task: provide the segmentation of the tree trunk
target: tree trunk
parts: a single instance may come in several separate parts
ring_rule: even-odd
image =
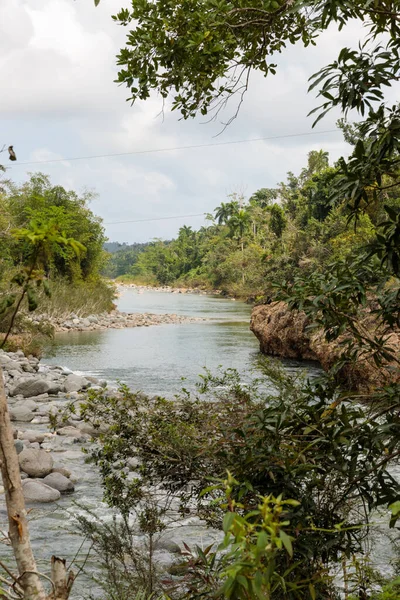
[[[3,372],[0,366],[0,454],[1,470],[5,494],[7,511],[9,522],[9,534],[18,570],[18,586],[23,592],[23,600],[67,600],[74,580],[72,571],[67,577],[65,560],[52,556],[51,577],[53,584],[50,595],[46,596],[37,568],[31,545],[28,527],[27,514],[22,488],[18,457],[15,446],[12,427],[9,415],[3,379]]]
[[[3,373],[0,366],[0,456],[2,477],[4,486],[9,525],[9,535],[18,569],[20,586],[24,593],[24,600],[45,600],[46,597],[37,569],[31,546],[27,522],[27,515],[20,474],[18,456],[16,451],[3,380]]]
[[[48,600],[68,600],[74,579],[74,576],[71,570],[67,577],[66,565],[66,561],[55,556],[52,556],[51,563],[51,578],[54,585],[54,592],[49,596]]]

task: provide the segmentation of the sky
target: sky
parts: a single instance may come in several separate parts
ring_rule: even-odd
[[[233,192],[249,196],[260,187],[274,187],[290,171],[298,173],[306,163],[308,151],[322,149],[328,151],[332,162],[350,151],[340,132],[323,133],[336,128],[338,113],[327,116],[314,130],[308,112],[319,103],[314,94],[307,94],[309,76],[334,59],[344,45],[355,47],[363,31],[358,23],[350,24],[342,33],[332,29],[320,37],[316,48],[290,47],[279,59],[278,75],[265,79],[255,72],[251,77],[249,90],[237,119],[221,134],[221,121],[226,121],[234,110],[234,104],[229,105],[219,122],[207,124],[201,119],[182,121],[177,113],[166,110],[163,119],[160,113],[162,102],[157,96],[134,106],[127,102],[128,90],[114,83],[118,70],[115,56],[123,45],[128,29],[116,24],[110,16],[128,4],[127,0],[102,0],[96,9],[92,0],[0,0],[0,71],[2,86],[0,97],[0,146],[13,144],[18,159],[8,171],[8,176],[19,183],[26,180],[30,172],[40,171],[49,175],[53,183],[80,192],[90,190],[97,193],[90,206],[94,213],[102,217],[109,240],[128,243],[148,241],[155,238],[172,239],[183,224],[198,228],[206,223],[204,213],[210,212]],[[224,143],[208,147],[89,159],[67,160],[72,158]],[[236,144],[226,142],[290,135],[290,137]],[[53,159],[65,159],[55,163],[29,164]],[[202,216],[179,218],[174,217],[198,214]],[[0,160],[9,164],[4,153]]]

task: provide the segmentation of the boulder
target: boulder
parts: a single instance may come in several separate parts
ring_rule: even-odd
[[[41,377],[32,377],[32,378],[21,380],[10,392],[10,396],[22,395],[25,398],[40,395],[48,392],[51,386],[47,380]]]
[[[44,477],[49,474],[52,470],[54,462],[52,456],[47,452],[41,449],[31,448],[25,448],[19,455],[19,462],[21,470],[23,471],[32,477]]]
[[[35,373],[35,370],[33,366],[26,360],[27,361],[20,362],[19,364],[23,371],[26,372],[31,373]]]
[[[72,392],[76,392],[86,388],[89,386],[89,382],[85,378],[78,375],[73,374],[69,374],[66,378],[64,385],[64,388],[67,393]]]
[[[86,434],[82,433],[79,429],[72,426],[67,426],[61,428],[57,430],[57,434],[61,436],[64,436],[76,438],[82,439],[80,438],[91,437]]]
[[[22,486],[24,497],[27,502],[36,502],[47,503],[56,501],[60,499],[61,495],[60,491],[48,485],[41,481],[35,480],[26,479],[22,482]]]
[[[161,550],[165,550],[173,554],[181,554],[182,552],[181,547],[175,542],[174,541],[163,536],[156,543],[156,549]]]
[[[24,431],[20,431],[18,435],[19,439],[22,440],[27,440],[30,442],[36,442],[41,443],[43,442],[45,438],[45,434],[37,431],[30,430],[26,430]]]
[[[47,485],[57,490],[61,493],[69,493],[73,492],[75,488],[73,483],[67,477],[62,474],[58,472],[52,472],[43,479],[43,482]]]
[[[34,419],[34,413],[27,407],[23,405],[14,406],[9,409],[11,421],[30,422]]]
[[[328,343],[322,330],[309,328],[310,321],[304,312],[289,309],[288,305],[283,302],[273,302],[267,305],[255,306],[252,312],[250,328],[259,340],[261,352],[273,356],[318,361],[323,369],[327,371],[334,365],[343,350],[341,345],[346,337],[342,336]],[[347,389],[358,390],[368,390],[392,383],[400,383],[400,374],[394,363],[388,363],[387,368],[382,368],[382,364],[378,367],[372,360],[360,359],[353,363],[346,364],[335,374],[339,381],[345,385]],[[364,314],[359,318],[364,330],[370,331],[371,336],[384,334],[379,327],[372,312],[366,309]],[[395,329],[390,336],[386,336],[386,341],[395,356],[400,353],[400,329]]]
[[[71,476],[71,471],[66,467],[60,463],[54,463],[53,470],[52,468],[52,473],[60,473],[65,476],[63,477],[70,478]]]

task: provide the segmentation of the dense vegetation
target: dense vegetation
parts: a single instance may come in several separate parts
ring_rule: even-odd
[[[259,189],[247,200],[234,194],[214,210],[214,214],[209,216],[210,224],[196,232],[189,226],[181,227],[177,238],[171,242],[155,241],[143,248],[121,250],[113,255],[113,265],[118,266],[135,281],[169,285],[198,286],[210,289],[220,289],[227,294],[256,298],[271,294],[273,281],[293,280],[297,274],[307,275],[316,271],[323,272],[327,264],[343,260],[373,238],[374,228],[384,217],[384,208],[378,203],[370,206],[360,217],[357,228],[348,220],[349,212],[345,200],[332,202],[330,189],[339,173],[338,166],[329,166],[328,154],[322,150],[309,152],[307,166],[296,176],[289,172],[286,181],[274,189]],[[400,196],[396,187],[387,194],[386,202],[391,206],[400,206]]]
[[[104,245],[104,249],[108,254],[108,259],[102,270],[103,275],[110,278],[116,278],[129,273],[130,269],[136,262],[141,252],[145,250],[149,244],[145,243],[121,244],[117,242],[106,242]]]
[[[101,220],[88,208],[92,197],[90,193],[85,193],[81,196],[60,186],[53,186],[48,177],[39,173],[32,175],[29,180],[21,185],[3,180],[0,194],[0,314],[2,331],[6,331],[15,312],[15,304],[20,297],[19,290],[27,301],[21,304],[21,309],[35,310],[40,299],[40,310],[52,316],[66,315],[72,312],[86,314],[108,310],[112,307],[113,290],[103,282],[100,272],[105,263],[106,255],[103,249],[105,238]]]
[[[369,45],[360,45],[357,51],[345,50],[313,79],[323,100],[318,118],[337,105],[346,113],[354,108],[364,119],[351,135],[355,148],[330,171],[323,154],[311,155],[306,171],[280,187],[278,204],[276,191],[258,192],[247,205],[237,197],[219,207],[208,235],[216,232],[215,247],[222,241],[214,268],[224,261],[228,248],[242,287],[246,284],[246,252],[258,235],[267,234],[255,244],[266,252],[263,278],[275,278],[280,296],[294,309],[303,309],[328,341],[340,340],[342,351],[332,373],[316,381],[295,381],[273,368],[267,374],[276,387],[272,395],[262,386],[244,387],[235,373],[206,376],[194,397],[185,390],[174,402],[132,393],[124,387],[113,397],[103,390],[94,390],[82,408],[82,416],[102,432],[90,458],[100,469],[107,501],[120,512],[112,525],[81,518],[81,526],[97,550],[105,568],[106,599],[162,598],[260,600],[316,600],[391,598],[398,596],[398,580],[384,583],[367,562],[371,532],[382,518],[397,536],[400,513],[400,485],[393,470],[400,456],[400,386],[388,377],[399,368],[398,351],[390,344],[400,326],[400,212],[397,200],[399,182],[400,105],[385,105],[383,88],[398,80],[400,68],[400,17],[398,1],[332,0],[228,0],[133,0],[131,11],[124,8],[116,18],[123,24],[135,23],[121,52],[119,81],[128,85],[132,100],[148,98],[152,89],[171,96],[184,118],[219,110],[233,93],[247,89],[249,71],[254,67],[267,75],[276,71],[268,57],[298,40],[308,46],[332,23],[340,28],[353,18],[368,22]],[[222,530],[219,547],[188,549],[171,576],[158,576],[154,558],[154,538],[168,526],[168,519],[195,513]],[[202,267],[192,231],[187,228],[180,232],[179,268],[174,272],[174,258],[159,243],[139,256],[134,269],[142,265],[160,280],[174,280]],[[357,395],[339,386],[334,376],[337,366],[368,357],[388,374],[386,386]],[[375,321],[374,332],[359,326],[359,314],[369,310]],[[48,230],[46,239],[74,251],[74,243]],[[133,542],[135,532],[147,538],[143,562]],[[57,251],[58,261],[48,260],[51,269],[65,269],[64,277],[74,276]],[[35,248],[45,251],[37,230],[31,234]],[[252,214],[254,204],[262,211],[259,230]],[[32,572],[24,569],[18,581],[23,586],[23,576]],[[10,488],[5,469],[2,482]],[[24,590],[24,597],[39,597]]]
[[[246,202],[236,196],[216,209],[211,226],[198,233],[183,227],[177,239],[167,245],[157,242],[139,256],[131,273],[151,276],[160,282],[191,281],[223,287],[233,293],[271,293],[273,288],[292,308],[305,310],[312,327],[319,327],[326,341],[337,341],[341,351],[331,373],[319,380],[296,382],[276,372],[268,373],[276,387],[276,395],[244,388],[234,375],[205,378],[201,392],[211,395],[209,402],[186,392],[173,403],[157,398],[150,400],[123,388],[113,400],[102,392],[92,395],[84,409],[85,418],[99,426],[106,421],[110,426],[90,458],[100,467],[107,501],[119,510],[123,521],[114,529],[86,519],[81,526],[93,540],[106,569],[106,598],[133,598],[132,588],[141,589],[145,598],[160,596],[186,599],[305,600],[396,598],[399,580],[385,583],[368,562],[371,533],[381,514],[399,539],[397,523],[400,513],[400,487],[392,469],[400,457],[399,386],[390,375],[399,372],[398,350],[391,344],[400,326],[400,208],[398,203],[400,130],[400,105],[385,104],[384,88],[397,81],[400,68],[400,16],[398,2],[304,0],[296,1],[136,0],[114,18],[123,26],[133,24],[119,58],[119,82],[128,85],[131,101],[148,98],[153,89],[171,100],[184,119],[199,113],[215,116],[237,92],[239,107],[253,68],[268,76],[276,72],[271,57],[291,43],[318,44],[318,35],[333,24],[340,28],[355,18],[368,24],[368,39],[355,50],[344,48],[336,60],[313,76],[311,89],[317,88],[323,104],[316,109],[317,121],[335,106],[345,114],[354,109],[364,119],[354,128],[344,127],[353,148],[350,157],[329,168],[324,153],[310,154],[308,165],[298,177],[292,175],[276,190],[260,190]],[[221,528],[224,538],[219,548],[186,548],[178,578],[158,577],[152,563],[154,536],[165,528],[171,505],[176,512],[179,499],[182,516],[192,511]],[[334,373],[340,366],[370,359],[387,374],[387,385],[358,395],[339,386]],[[133,550],[129,516],[135,515],[141,532],[149,537],[147,577],[142,578],[141,564]],[[375,322],[371,331],[360,325],[360,314],[367,311]],[[133,477],[125,467],[129,463],[134,470]]]

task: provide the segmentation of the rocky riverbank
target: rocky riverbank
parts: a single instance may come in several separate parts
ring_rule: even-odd
[[[117,282],[117,290],[119,288],[124,289],[128,288],[133,290],[140,294],[146,292],[156,292],[178,294],[210,295],[221,295],[222,291],[220,290],[208,290],[197,288],[178,287],[166,286],[160,286],[140,285],[132,283]]]
[[[89,388],[100,389],[106,382],[99,382],[93,378],[86,379],[60,367],[41,366],[39,360],[34,357],[25,357],[22,351],[8,352],[0,351],[0,360],[9,407],[11,421],[15,424],[14,432],[16,449],[18,453],[25,498],[28,503],[59,501],[61,494],[72,493],[76,482],[70,469],[60,456],[76,444],[87,445],[96,431],[80,419],[80,403],[84,400],[86,392]],[[71,404],[75,408],[73,413],[68,412],[68,419],[52,432],[49,429],[50,420],[62,422],[62,415]]]
[[[73,507],[74,500],[103,514],[106,508],[101,502],[102,493],[96,469],[85,463],[85,454],[81,451],[91,449],[98,431],[81,419],[80,405],[86,398],[89,389],[98,390],[103,389],[105,394],[115,395],[118,391],[107,387],[106,382],[89,376],[83,377],[59,366],[42,365],[38,359],[31,356],[25,357],[22,351],[6,352],[0,350],[0,360],[14,433],[16,449],[18,453],[24,494],[27,505],[41,515],[38,541],[48,538],[59,553],[72,559],[79,546],[72,519],[70,523],[71,535],[64,531],[62,541],[58,543],[54,527],[58,527],[58,518],[66,519],[76,511]],[[194,545],[200,540],[208,544],[220,539],[220,533],[210,529],[196,516],[179,517],[178,508],[173,523],[157,542],[155,557],[159,565],[167,570],[174,562],[176,554],[180,552],[184,541]],[[127,476],[135,470],[135,465],[127,464],[125,468]],[[138,534],[137,542],[139,546],[144,542]],[[58,514],[54,523],[51,517]],[[68,544],[72,546],[68,555]],[[0,487],[0,495],[5,490]],[[84,594],[78,598],[88,597]]]
[[[175,314],[132,313],[126,313],[115,310],[109,313],[104,313],[97,315],[90,315],[86,317],[81,317],[73,313],[66,317],[54,317],[45,314],[32,316],[28,318],[33,323],[48,322],[54,327],[55,332],[82,331],[91,331],[111,329],[120,329],[136,327],[146,327],[158,325],[190,323],[207,320],[205,318],[184,316]]]
[[[250,328],[259,340],[261,352],[271,356],[318,361],[324,370],[328,371],[337,359],[341,350],[339,341],[327,342],[321,330],[308,330],[309,320],[302,311],[291,311],[284,302],[275,302],[268,305],[256,306],[252,311]],[[349,389],[362,390],[386,385],[391,381],[400,381],[399,371],[395,369],[384,369],[376,365],[373,360],[361,360],[356,363],[345,365],[340,371],[339,376],[341,380]],[[396,353],[400,355],[400,332],[393,332],[388,341]],[[367,324],[373,331],[374,321],[369,322],[367,314],[366,319]]]

